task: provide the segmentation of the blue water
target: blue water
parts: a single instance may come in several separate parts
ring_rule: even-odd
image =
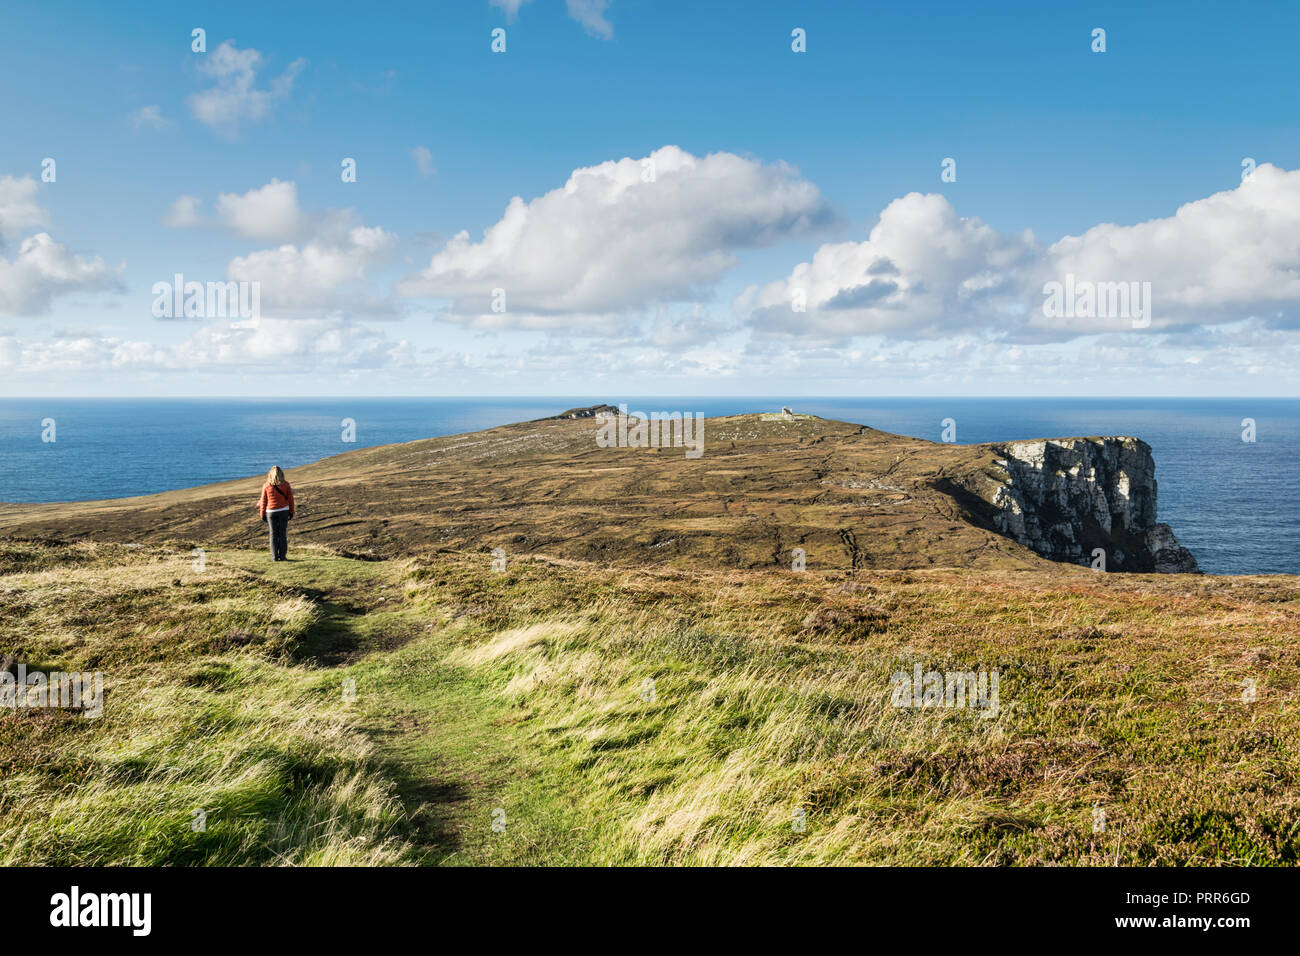
[[[711,415],[776,410],[784,403],[799,411],[868,425],[896,433],[939,441],[942,419],[954,418],[960,443],[1097,434],[1133,434],[1152,445],[1157,466],[1160,519],[1169,523],[1206,571],[1216,573],[1300,573],[1300,399],[794,399],[678,397],[627,399],[632,411],[683,410]],[[550,415],[572,406],[625,401],[621,396],[560,398],[209,400],[0,399],[0,500],[16,502],[83,500],[151,493],[264,473],[272,462],[290,468],[355,448],[469,431]],[[342,442],[343,418],[356,420],[356,444]],[[1256,442],[1242,442],[1242,419],[1256,420]],[[42,419],[55,419],[55,443],[42,442]]]

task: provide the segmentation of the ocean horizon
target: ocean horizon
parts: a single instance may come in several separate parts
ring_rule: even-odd
[[[922,439],[942,441],[947,420],[958,444],[1095,435],[1132,435],[1151,444],[1156,464],[1159,520],[1169,523],[1208,574],[1300,573],[1300,511],[1295,464],[1300,458],[1300,398],[924,398],[604,396],[372,398],[74,398],[0,399],[0,500],[12,503],[79,501],[145,495],[256,475],[275,463],[289,469],[355,449],[473,431],[554,415],[568,408],[602,403],[627,404],[630,410],[698,412],[711,416],[792,409]]]

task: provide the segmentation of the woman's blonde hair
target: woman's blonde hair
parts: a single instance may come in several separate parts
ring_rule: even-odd
[[[279,465],[273,467],[268,471],[267,480],[270,485],[277,487],[285,483],[286,479],[283,471]]]

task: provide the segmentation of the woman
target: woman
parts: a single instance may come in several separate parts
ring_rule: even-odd
[[[268,473],[267,481],[262,490],[259,506],[259,512],[263,521],[269,523],[271,552],[274,561],[287,561],[287,524],[294,514],[295,503],[292,489],[280,467],[275,465]]]

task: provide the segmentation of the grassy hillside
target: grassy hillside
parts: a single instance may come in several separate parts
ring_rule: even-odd
[[[299,497],[295,538],[357,555],[407,557],[439,547],[466,550],[503,548],[512,556],[533,554],[633,567],[652,565],[747,568],[790,566],[793,547],[805,550],[809,568],[1040,567],[1046,563],[1030,550],[996,533],[968,511],[958,485],[993,469],[998,453],[989,446],[961,446],[901,437],[853,424],[810,417],[786,421],[744,415],[707,419],[703,458],[687,458],[682,448],[598,448],[593,420],[543,420],[467,434],[352,451],[289,472]],[[0,533],[68,539],[235,548],[259,547],[264,533],[255,509],[263,479],[254,478],[133,499],[54,505],[0,505]]]
[[[53,711],[0,714],[0,861],[7,863],[867,863],[1294,864],[1300,851],[1296,693],[1300,670],[1300,581],[1292,577],[1232,578],[1094,574],[1085,570],[811,570],[605,569],[574,561],[513,561],[495,573],[488,554],[441,550],[378,563],[300,548],[282,565],[257,552],[213,551],[200,571],[186,550],[11,540],[0,544],[0,650],[20,650],[31,667],[104,670],[110,693],[101,719]],[[891,674],[919,663],[928,671],[997,669],[1002,677],[997,717],[976,710],[891,707]],[[194,810],[207,811],[206,830],[193,830]],[[1243,702],[1244,680],[1255,681],[1256,699]],[[1093,832],[1096,807],[1105,809],[1105,829]]]

